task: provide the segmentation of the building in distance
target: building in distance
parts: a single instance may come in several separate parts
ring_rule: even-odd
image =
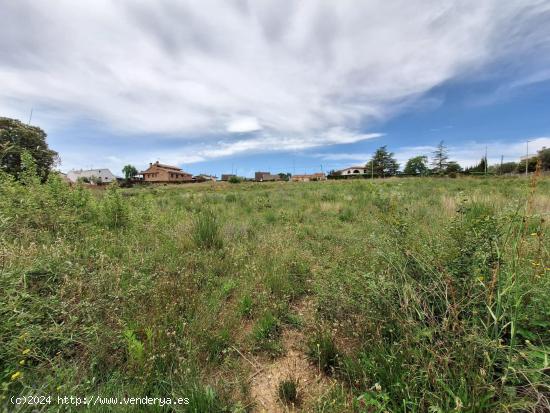
[[[143,176],[143,181],[146,182],[174,183],[181,182],[192,182],[193,180],[192,174],[186,172],[177,166],[173,166],[162,164],[157,161],[157,162],[149,164],[149,168],[139,174]]]
[[[204,174],[201,174],[194,176],[193,179],[195,182],[207,182],[212,181],[210,182],[215,182],[217,181],[217,177],[212,175]]]
[[[237,176],[234,174],[222,174],[221,177],[221,181],[228,181],[232,178],[236,178]]]
[[[66,177],[71,183],[75,183],[79,181],[86,183],[97,184],[107,184],[116,181],[116,177],[109,169],[105,168],[99,168],[101,169],[77,170],[72,170],[67,173]]]
[[[260,182],[272,181],[276,181],[280,180],[280,176],[278,175],[273,175],[269,172],[255,172],[255,181]]]
[[[336,171],[338,175],[344,176],[365,175],[370,174],[370,170],[365,166],[350,166],[350,167],[342,169],[338,171]]]
[[[321,173],[308,174],[300,175],[293,175],[290,179],[294,182],[303,182],[318,181],[322,181],[327,180],[327,178],[325,174],[321,172]]]

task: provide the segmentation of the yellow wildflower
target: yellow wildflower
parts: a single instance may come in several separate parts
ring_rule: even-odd
[[[20,360],[19,363],[20,365],[24,365],[25,364],[25,360]]]
[[[29,354],[31,350],[28,348],[22,351],[23,356],[24,355],[25,355]]]
[[[21,377],[22,373],[19,371],[15,372],[15,373],[11,375],[11,380],[14,381]]]

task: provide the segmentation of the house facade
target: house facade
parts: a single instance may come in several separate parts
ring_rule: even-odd
[[[107,184],[116,181],[116,178],[109,169],[105,168],[105,169],[76,170],[72,170],[67,173],[67,178],[70,182],[75,183],[80,179],[85,182],[93,183],[98,184]]]
[[[273,175],[269,172],[255,172],[255,181],[260,182],[271,181],[275,181],[280,180],[280,179],[279,175]]]
[[[313,173],[315,174],[294,175],[290,179],[294,182],[300,182],[319,181],[323,181],[328,179],[324,173]]]
[[[149,168],[139,174],[143,176],[143,182],[160,182],[164,183],[171,182],[191,182],[193,179],[192,175],[184,171],[179,167],[161,164],[157,160],[157,162],[149,164]]]
[[[215,182],[217,181],[217,177],[212,175],[204,174],[200,174],[195,176],[194,175],[193,180],[196,182]]]
[[[364,166],[352,166],[338,171],[341,175],[346,176],[361,175],[365,175],[370,173],[370,170]]]

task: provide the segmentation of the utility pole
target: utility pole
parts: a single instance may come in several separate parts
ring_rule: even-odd
[[[503,173],[503,155],[501,155],[500,169],[501,170],[499,171],[501,176]]]
[[[29,118],[28,125],[30,125],[32,118],[33,112],[33,108],[31,108],[30,114]]]
[[[373,172],[374,164],[372,160],[371,161],[371,180],[375,179],[374,178]]]

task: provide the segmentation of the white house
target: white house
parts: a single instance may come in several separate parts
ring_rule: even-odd
[[[72,183],[77,182],[80,177],[86,180],[93,181],[98,180],[102,183],[110,183],[116,181],[116,177],[113,175],[109,169],[93,169],[89,170],[72,170],[67,173],[67,177]]]
[[[353,166],[337,171],[342,175],[361,175],[370,174],[370,170],[364,166]]]

